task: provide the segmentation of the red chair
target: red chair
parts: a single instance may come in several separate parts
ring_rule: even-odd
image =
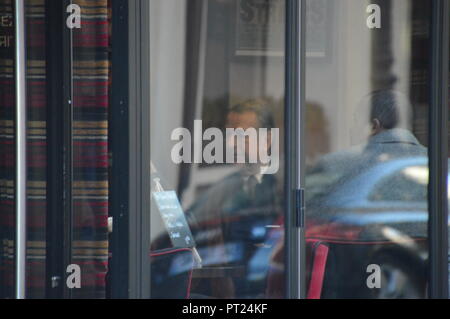
[[[195,264],[194,255],[192,249],[188,248],[175,248],[171,249],[156,251],[150,253],[151,263],[151,291],[153,299],[189,299],[192,281],[192,275]]]
[[[306,240],[306,259],[307,263],[306,267],[307,271],[307,299],[320,299],[321,297],[325,278],[325,274],[329,253],[329,247],[327,243],[317,240]],[[285,283],[284,250],[284,244],[280,243],[274,250],[270,263],[267,282],[267,289],[266,294],[267,298],[277,299],[285,297]]]
[[[319,299],[321,298],[324,281],[327,262],[329,252],[329,248],[327,244],[323,242],[316,240],[307,240],[306,245],[309,254],[309,258],[306,259],[309,261],[309,283],[307,293],[307,299]]]

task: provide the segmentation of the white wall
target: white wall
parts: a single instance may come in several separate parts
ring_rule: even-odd
[[[325,58],[307,58],[306,74],[307,102],[314,102],[322,106],[325,112],[329,128],[331,152],[345,149],[365,141],[369,132],[368,117],[368,107],[362,103],[364,96],[372,91],[371,82],[371,65],[372,53],[371,31],[366,25],[367,14],[366,9],[370,1],[360,0],[328,0],[332,8],[328,23],[328,41],[330,45]],[[408,95],[409,91],[409,76],[411,48],[410,35],[410,0],[395,0],[391,12],[381,14],[391,14],[393,40],[392,45],[394,60],[393,71],[398,80],[395,88]],[[409,110],[401,110],[402,126],[407,127],[407,117]]]
[[[178,168],[170,158],[172,143],[170,139],[173,129],[182,127],[184,101],[185,46],[186,32],[186,2],[178,0],[150,0],[150,76],[151,80],[149,89],[151,93],[150,104],[151,152],[151,159],[160,174],[164,177],[164,181],[170,189],[175,189],[178,178]],[[165,232],[165,226],[159,223],[160,219],[152,218],[151,229],[152,240]]]
[[[150,5],[150,44],[151,78],[150,87],[151,97],[150,101],[151,105],[150,119],[151,127],[151,157],[157,169],[171,188],[175,188],[178,178],[178,167],[172,163],[170,156],[172,145],[170,138],[174,128],[182,127],[182,123],[184,103],[185,46],[186,32],[186,1],[174,0],[151,0]]]

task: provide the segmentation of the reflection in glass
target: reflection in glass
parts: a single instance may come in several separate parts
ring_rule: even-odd
[[[428,167],[426,124],[428,105],[427,50],[416,50],[429,47],[428,25],[430,18],[430,4],[422,1],[402,0],[398,1],[382,0],[374,1],[381,9],[381,29],[371,29],[366,26],[366,2],[354,0],[334,1],[309,1],[308,10],[308,25],[317,24],[322,28],[308,34],[308,52],[313,50],[315,41],[325,41],[322,58],[309,54],[306,67],[307,105],[307,172],[306,176],[307,220],[306,239],[309,289],[320,283],[321,291],[313,297],[330,298],[422,298],[426,296],[427,223],[428,219],[427,199]],[[319,268],[324,271],[324,276],[317,276]],[[320,15],[326,20],[316,21]]]
[[[276,272],[279,277],[277,297],[284,297],[283,264],[274,269],[271,259],[283,237],[283,198],[282,139],[284,110],[284,1],[237,1],[203,0],[199,1],[157,0],[150,2],[151,89],[151,159],[152,163],[151,254],[152,298],[250,298],[274,296],[269,290],[271,274]]]

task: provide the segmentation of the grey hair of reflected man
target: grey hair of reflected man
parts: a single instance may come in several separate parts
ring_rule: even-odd
[[[361,98],[353,112],[353,117],[351,121],[351,141],[353,145],[365,144],[367,136],[369,136],[372,129],[373,120],[378,119],[382,128],[387,130],[397,128],[409,129],[412,122],[412,109],[411,104],[407,96],[402,92],[392,89],[383,89],[369,92]]]
[[[367,97],[369,102],[370,108],[370,116],[369,120],[370,122],[376,119],[380,122],[382,128],[387,129],[392,129],[400,126],[400,120],[401,122],[400,114],[401,110],[411,110],[411,104],[408,98],[402,93],[391,89],[385,90],[379,90],[371,92]]]
[[[230,108],[228,113],[235,113],[240,114],[248,112],[253,112],[257,117],[259,124],[259,128],[265,128],[270,130],[275,127],[275,122],[273,114],[273,109],[269,102],[263,99],[252,99],[235,105]]]

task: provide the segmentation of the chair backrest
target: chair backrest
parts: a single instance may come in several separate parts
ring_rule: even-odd
[[[329,248],[328,244],[318,240],[307,240],[306,243],[308,266],[307,264],[309,283],[307,293],[307,299],[319,299],[321,298],[324,281],[327,262],[329,252]]]

